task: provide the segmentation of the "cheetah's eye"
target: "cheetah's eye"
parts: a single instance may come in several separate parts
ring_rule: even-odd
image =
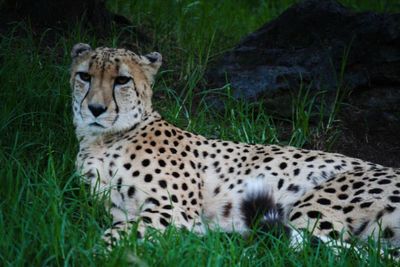
[[[117,76],[115,79],[115,84],[118,85],[123,85],[127,83],[131,80],[131,78],[127,76]]]
[[[77,74],[81,80],[85,81],[86,82],[90,82],[91,78],[90,74],[86,72],[78,72]]]

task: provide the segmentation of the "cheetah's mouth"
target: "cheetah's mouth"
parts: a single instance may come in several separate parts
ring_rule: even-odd
[[[89,126],[99,127],[102,128],[107,128],[102,125],[96,122],[92,122],[94,123],[90,123]]]

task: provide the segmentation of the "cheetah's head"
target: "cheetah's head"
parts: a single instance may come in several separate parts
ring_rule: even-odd
[[[138,55],[128,50],[101,47],[94,50],[88,45],[80,43],[74,46],[71,53],[72,59],[71,74],[70,83],[72,88],[74,120],[75,125],[80,134],[85,135],[89,134],[94,135],[121,131],[129,128],[142,120],[148,114],[152,112],[152,105],[151,103],[152,91],[151,87],[154,80],[154,76],[161,65],[162,58],[160,54],[156,52],[143,56]]]

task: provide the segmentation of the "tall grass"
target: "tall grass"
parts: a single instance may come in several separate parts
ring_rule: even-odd
[[[27,27],[19,27],[0,38],[0,219],[0,266],[128,266],[127,257],[136,265],[149,266],[252,266],[256,265],[293,266],[305,265],[310,266],[393,266],[397,264],[386,257],[379,257],[373,243],[366,244],[367,258],[363,259],[351,250],[335,255],[327,248],[312,249],[307,246],[299,252],[290,249],[286,240],[275,240],[267,234],[261,234],[258,239],[245,239],[235,234],[211,232],[204,236],[199,236],[172,228],[163,234],[153,231],[155,241],[136,242],[134,238],[126,240],[109,255],[105,254],[101,238],[102,231],[110,226],[110,220],[100,201],[89,196],[85,187],[80,184],[74,170],[74,163],[77,147],[73,129],[70,102],[71,95],[68,83],[69,51],[75,42],[87,42],[94,46],[101,45],[118,46],[122,37],[119,29],[115,29],[115,35],[106,40],[99,40],[88,35],[83,26],[77,26],[72,33],[61,37],[49,48],[46,43],[46,33],[40,38],[34,38]],[[155,89],[155,105],[168,120],[177,125],[207,136],[254,143],[292,143],[298,145],[308,142],[310,131],[306,131],[310,108],[313,104],[312,96],[300,95],[294,106],[293,129],[293,137],[282,137],[278,119],[267,113],[261,103],[250,104],[231,98],[229,85],[219,90],[228,96],[229,102],[224,112],[216,112],[202,100],[206,93],[202,85],[204,70],[215,57],[234,45],[243,36],[279,14],[294,1],[189,1],[185,0],[145,1],[115,1],[109,1],[110,8],[126,15],[154,40],[142,48],[143,52],[158,49],[164,56],[165,64],[158,78]],[[362,10],[370,6],[379,10],[385,10],[387,1],[372,1],[363,3]],[[357,6],[359,1],[345,1]],[[300,127],[303,132],[298,134]]]

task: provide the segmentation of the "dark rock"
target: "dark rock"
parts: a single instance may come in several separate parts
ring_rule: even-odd
[[[335,90],[340,86],[344,85],[350,88],[366,87],[370,88],[376,85],[400,85],[400,14],[355,13],[335,1],[325,0],[309,0],[297,4],[290,8],[275,20],[263,26],[258,30],[245,38],[232,50],[224,54],[221,60],[209,70],[207,76],[210,86],[224,86],[227,77],[234,90],[234,97],[242,96],[248,99],[255,99],[261,94],[265,96],[283,89],[298,88],[300,80],[305,84],[311,84],[311,88],[322,90]],[[345,76],[341,77],[341,66],[345,62]]]
[[[351,104],[353,109],[347,111],[342,120],[350,126],[362,124],[370,135],[381,136],[393,136],[393,141],[399,147],[400,125],[400,14],[380,14],[372,12],[357,13],[332,0],[307,0],[294,5],[276,19],[264,25],[260,29],[244,38],[234,49],[225,53],[206,73],[209,88],[223,87],[229,81],[234,98],[243,98],[249,101],[265,99],[267,108],[283,116],[290,116],[292,104],[290,95],[302,86],[316,92],[323,90],[333,97],[338,87],[353,92],[343,101]],[[210,99],[210,103],[215,103],[215,99]],[[351,116],[353,111],[359,115]],[[354,128],[355,133],[360,129]]]

